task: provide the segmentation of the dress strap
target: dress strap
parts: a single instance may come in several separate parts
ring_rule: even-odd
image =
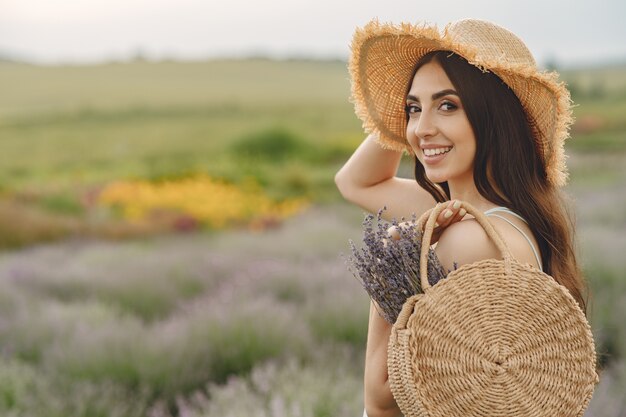
[[[541,263],[536,249],[532,242],[523,230],[521,229],[512,222],[506,218],[496,214],[492,214],[491,216],[500,218],[508,223],[520,232],[525,238],[528,242],[532,249],[538,265],[540,270],[543,271]],[[526,223],[528,223],[522,217],[507,208],[503,207],[498,207],[485,211],[485,215],[489,216],[491,213],[498,212],[506,212],[511,214],[519,218]]]
[[[495,212],[505,212],[513,215],[528,224],[526,220],[522,217],[516,213],[505,207],[495,207],[484,212],[485,216]]]

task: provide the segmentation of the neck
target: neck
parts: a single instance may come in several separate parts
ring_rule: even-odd
[[[452,179],[447,182],[450,190],[451,200],[459,200],[467,202],[482,212],[497,206],[485,198],[478,192],[474,182],[473,177],[470,177],[465,179]]]

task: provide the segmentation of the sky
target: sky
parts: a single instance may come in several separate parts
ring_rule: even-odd
[[[126,59],[139,55],[149,59],[176,59],[191,60],[221,57],[241,57],[250,55],[276,57],[347,58],[354,29],[377,17],[382,22],[427,22],[443,27],[449,22],[468,17],[489,20],[507,28],[523,39],[539,63],[554,62],[564,66],[589,65],[611,62],[626,62],[626,0],[503,0],[499,1],[473,0],[231,0],[0,0],[0,57],[12,57],[42,64],[85,63]]]

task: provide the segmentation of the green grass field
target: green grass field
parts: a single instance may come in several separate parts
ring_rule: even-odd
[[[282,129],[288,131],[311,152],[323,153],[329,147],[353,146],[359,139],[359,124],[352,115],[348,95],[349,86],[343,63],[242,61],[236,62],[133,64],[70,68],[44,68],[10,65],[0,66],[0,87],[4,93],[0,102],[0,128],[5,150],[0,157],[1,175],[5,186],[32,186],[42,182],[63,184],[80,181],[99,181],[126,176],[153,176],[176,174],[192,169],[220,172],[227,171],[222,160],[228,156],[228,148],[239,139],[263,130]]]
[[[303,145],[286,161],[303,167],[318,192],[325,187],[314,178],[323,174],[315,172],[321,161],[326,167],[341,161],[364,137],[349,101],[349,83],[345,63],[337,62],[249,60],[190,63],[155,63],[143,62],[82,67],[38,67],[19,64],[0,64],[0,134],[4,149],[0,156],[0,185],[6,189],[38,188],[42,186],[71,186],[127,177],[155,178],[183,174],[189,171],[203,171],[237,181],[245,170],[260,177],[267,176],[275,188],[280,188],[272,169],[273,161],[242,165],[234,152],[229,152],[236,142],[259,133],[281,130]],[[626,151],[626,103],[625,68],[567,72],[562,76],[572,88],[576,103],[575,114],[579,122],[573,129],[574,135],[568,146],[573,151]],[[315,163],[301,164],[306,159],[315,159]]]

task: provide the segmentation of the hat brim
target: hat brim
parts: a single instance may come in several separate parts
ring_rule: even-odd
[[[406,117],[404,111],[406,95],[417,61],[429,52],[441,50],[454,52],[484,71],[492,72],[501,78],[515,93],[525,110],[529,124],[535,136],[537,152],[541,155],[546,167],[549,182],[557,186],[563,186],[567,180],[563,142],[569,135],[569,127],[572,123],[570,95],[564,84],[558,81],[558,74],[537,71],[536,66],[502,57],[498,59],[486,59],[480,56],[477,44],[461,43],[445,29],[442,35],[435,26],[405,24],[382,24],[374,20],[356,31],[352,42],[349,69],[351,77],[351,100],[354,104],[356,114],[363,122],[363,128],[368,132],[376,133],[380,144],[385,148],[413,153],[406,140]]]

